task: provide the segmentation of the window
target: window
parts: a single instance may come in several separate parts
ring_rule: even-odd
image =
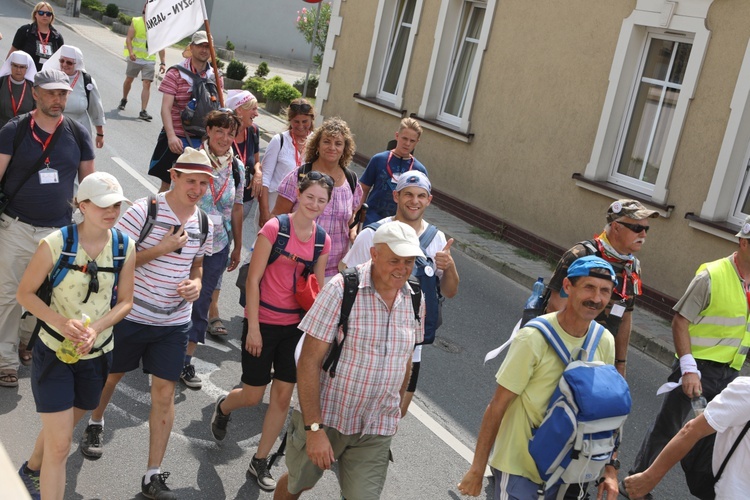
[[[401,108],[411,54],[419,20],[423,0],[379,0],[368,64],[362,88],[361,95],[376,99],[395,108]]]
[[[442,0],[439,12],[434,45],[422,100],[418,113],[419,117],[437,122],[459,132],[468,132],[470,125],[470,117],[483,54],[489,37],[491,23],[497,0]]]
[[[598,190],[603,183],[612,184],[611,193],[614,197],[621,196],[623,190],[636,192],[649,198],[654,205],[666,205],[668,200],[668,183],[689,103],[693,96],[707,48],[710,33],[706,27],[706,14],[713,0],[697,0],[688,7],[685,3],[659,0],[639,0],[635,9],[623,22],[613,60],[608,87],[590,160],[583,174],[584,179],[599,181],[599,187],[593,188],[580,181],[577,186]]]
[[[745,169],[743,182],[738,185],[739,191],[736,197],[737,201],[732,217],[737,220],[734,221],[741,225],[742,221],[750,214],[750,163],[748,163]]]

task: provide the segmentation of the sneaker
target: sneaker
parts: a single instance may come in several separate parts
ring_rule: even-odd
[[[40,471],[33,471],[29,469],[29,473],[25,472],[28,462],[25,462],[18,471],[18,473],[28,492],[32,499],[33,500],[41,500],[40,487]]]
[[[118,110],[122,110],[121,111],[125,109],[127,102],[127,100],[125,99],[121,99],[120,103],[118,107]]]
[[[139,114],[139,119],[150,122],[153,118],[152,116],[148,114],[146,110],[142,110]]]
[[[200,389],[202,386],[202,382],[200,378],[196,375],[195,371],[195,367],[191,364],[187,365],[184,365],[180,378],[185,385],[190,388],[196,389]]]
[[[216,402],[211,422],[211,430],[213,435],[216,440],[220,441],[225,438],[228,424],[231,420],[230,414],[223,414],[220,409],[220,405],[226,398],[226,396],[221,396]]]
[[[86,428],[80,442],[80,449],[83,455],[87,457],[97,459],[101,457],[103,453],[102,437],[103,429],[102,425],[90,424]]]
[[[162,473],[151,475],[151,482],[147,485],[145,482],[145,475],[142,481],[142,494],[147,498],[157,500],[177,500],[177,495],[168,488],[166,484],[166,480],[170,474],[169,472],[162,472]]]
[[[276,487],[276,483],[269,470],[267,458],[259,459],[254,455],[249,465],[248,470],[249,473],[256,477],[259,487],[266,491],[273,491]]]

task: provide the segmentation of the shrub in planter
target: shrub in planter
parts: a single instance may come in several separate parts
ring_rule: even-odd
[[[259,102],[265,102],[265,97],[263,93],[263,86],[266,82],[266,80],[259,77],[255,76],[247,79],[242,85],[242,89],[247,90],[253,94]]]
[[[227,40],[225,47],[227,51],[234,51],[235,49],[235,45],[230,41],[232,40]]]
[[[301,93],[291,85],[283,81],[279,82],[277,81],[268,83],[263,88],[266,99],[270,101],[276,101],[282,103],[288,103],[295,99],[301,97]]]
[[[228,63],[226,73],[226,77],[235,80],[243,80],[247,75],[248,70],[245,64],[235,59],[233,59]]]
[[[106,6],[106,8],[104,13],[107,17],[116,18],[118,18],[117,17],[119,13],[119,8],[116,4],[112,3],[111,3]]]
[[[117,17],[117,21],[121,24],[129,27],[132,23],[132,16],[129,16],[124,13],[120,12]]]
[[[258,65],[258,66],[255,72],[255,76],[263,78],[267,76],[269,74],[270,70],[268,64],[264,61]]]
[[[307,93],[304,97],[314,97],[319,83],[319,79],[317,75],[309,75],[307,89]],[[304,90],[305,80],[304,78],[299,78],[301,79],[296,80],[293,85],[297,90],[301,92]]]

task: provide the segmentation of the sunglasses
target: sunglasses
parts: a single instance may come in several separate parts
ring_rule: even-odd
[[[306,174],[306,178],[312,181],[319,181],[321,180],[330,187],[333,188],[334,184],[333,179],[329,175],[316,171],[311,171]]]
[[[74,60],[70,60],[61,58],[60,60],[59,58],[59,63],[62,65],[75,65],[76,63],[76,61]]]
[[[637,234],[643,232],[648,232],[650,228],[650,226],[646,226],[638,224],[634,224],[617,221],[614,221],[621,225],[625,227],[631,231]]]
[[[313,107],[309,104],[304,104],[294,103],[289,105],[289,107],[293,112],[298,113],[307,114],[311,112],[312,108]]]
[[[90,280],[88,286],[88,292],[86,296],[83,301],[85,304],[88,300],[88,299],[92,293],[99,293],[98,267],[95,261],[90,261],[80,270],[90,276]]]
[[[51,17],[53,16],[53,13],[49,11],[44,11],[41,10],[37,11],[37,15]]]

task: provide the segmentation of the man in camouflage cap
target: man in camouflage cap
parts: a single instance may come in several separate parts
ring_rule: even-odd
[[[561,286],[569,265],[579,257],[594,254],[603,258],[612,265],[617,275],[617,283],[609,304],[597,320],[615,335],[615,365],[619,372],[625,377],[628,346],[631,333],[632,313],[636,297],[642,294],[642,284],[640,276],[640,263],[633,254],[639,251],[644,243],[649,229],[649,219],[658,217],[658,212],[648,209],[638,201],[630,199],[621,199],[612,203],[607,210],[607,223],[602,233],[595,238],[577,243],[562,256],[548,285],[548,297],[547,312],[554,312],[562,309],[567,301]]]

